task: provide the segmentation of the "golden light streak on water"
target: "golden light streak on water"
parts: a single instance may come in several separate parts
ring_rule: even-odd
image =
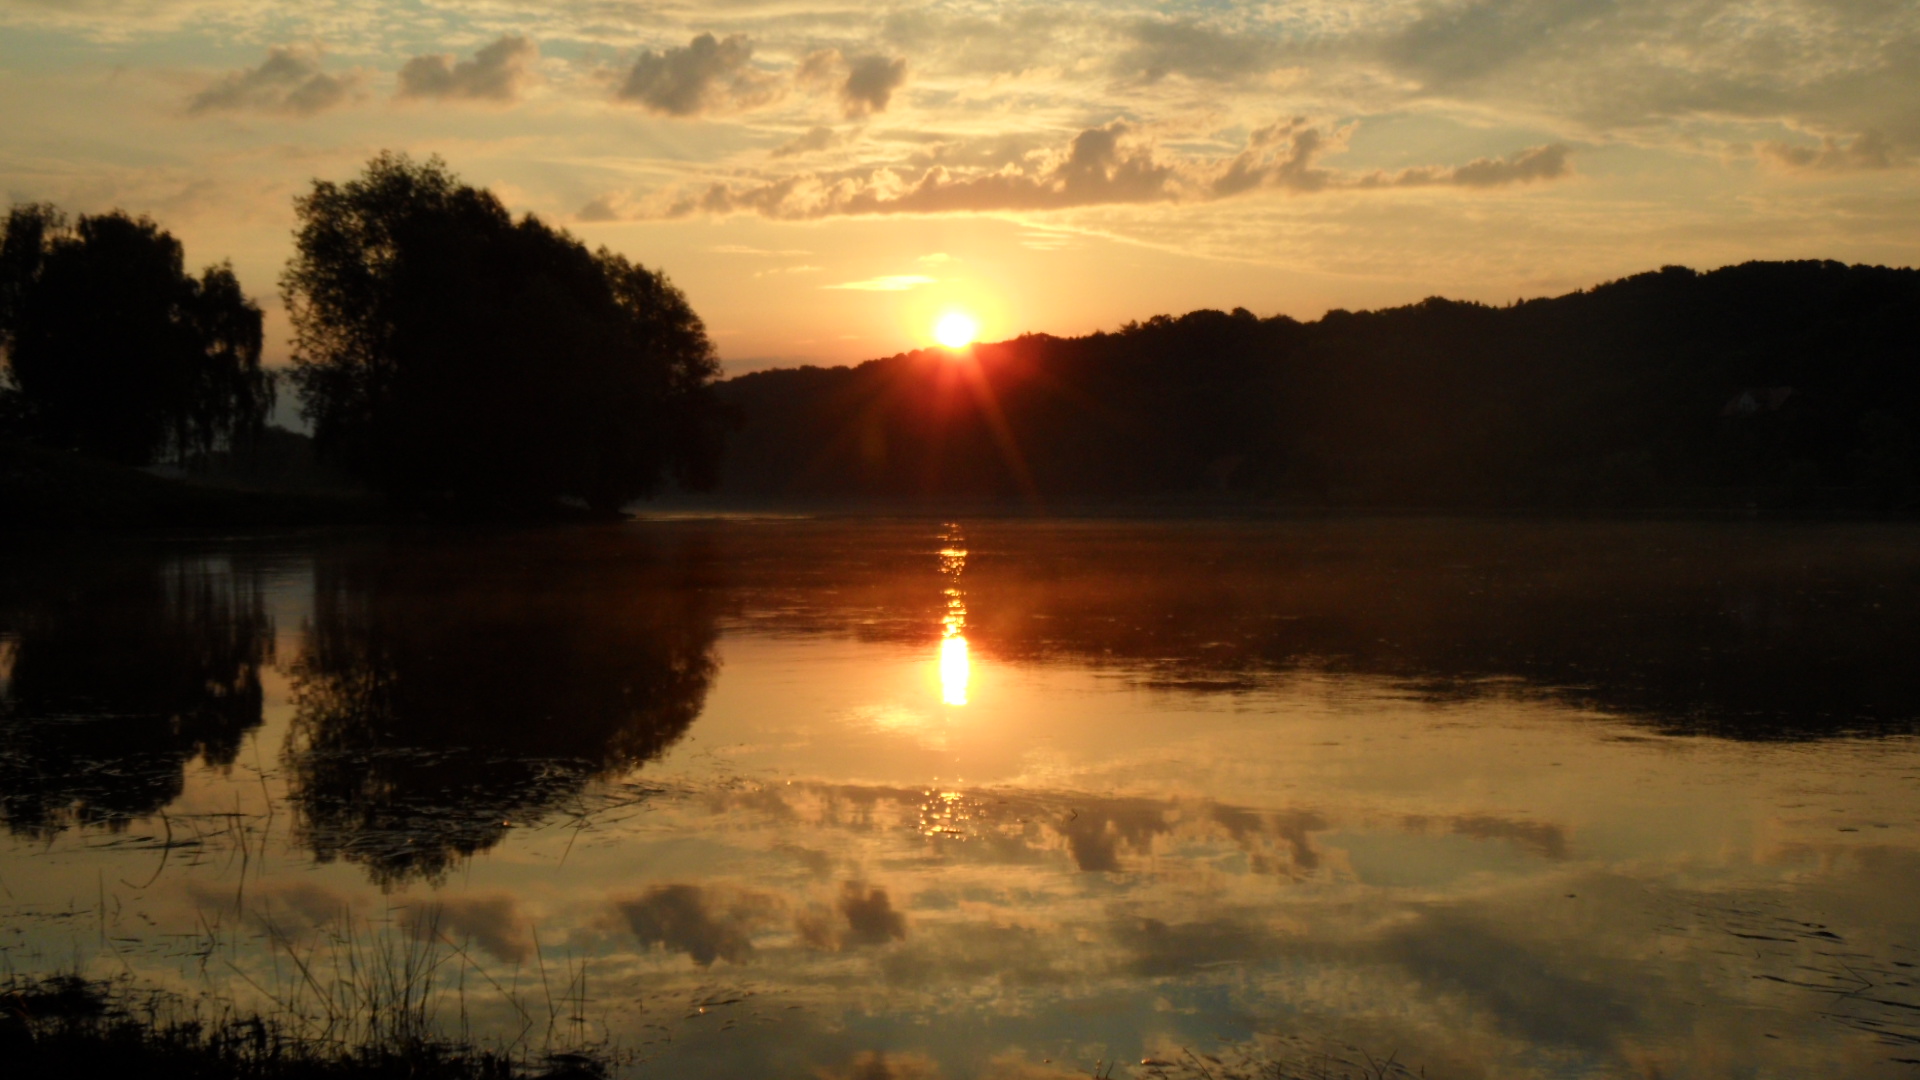
[[[965,636],[954,635],[943,639],[940,648],[940,669],[944,704],[952,706],[965,706],[968,702],[968,690],[970,678],[970,665],[969,646]]]
[[[959,587],[959,578],[965,566],[967,552],[958,525],[950,524],[941,539],[947,543],[939,553],[941,574],[950,580],[944,592],[945,602],[939,660],[943,703],[950,706],[967,705],[970,680],[970,648],[964,633],[967,612],[964,593]]]

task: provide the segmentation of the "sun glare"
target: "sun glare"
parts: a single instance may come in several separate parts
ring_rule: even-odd
[[[978,323],[976,319],[964,313],[958,312],[949,312],[940,318],[934,328],[934,335],[939,344],[951,349],[960,349],[972,343],[978,331]]]

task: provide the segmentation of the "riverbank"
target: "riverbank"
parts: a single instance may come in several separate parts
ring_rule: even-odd
[[[276,527],[371,523],[389,516],[378,499],[352,491],[268,490],[155,475],[142,470],[11,440],[0,440],[0,531],[91,529]]]
[[[591,1080],[608,1075],[607,1062],[573,1052],[533,1058],[403,1031],[364,1042],[343,1042],[295,1034],[280,1018],[222,1010],[210,1015],[166,994],[137,991],[130,986],[69,975],[35,980],[17,980],[0,987],[0,1055],[12,1080],[90,1080],[96,1078],[155,1080],[453,1080]]]

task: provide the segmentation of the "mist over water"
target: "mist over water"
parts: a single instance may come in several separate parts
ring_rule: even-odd
[[[1192,1054],[1326,1071],[1388,1060],[1430,1076],[1911,1075],[1920,1054],[1920,674],[1920,533],[1910,526],[1347,520],[1209,523],[740,519],[487,534],[376,532],[12,550],[0,569],[0,950],[12,972],[79,969],[252,1004],[293,996],[299,968],[354,934],[443,943],[444,1024],[487,1038],[611,1040],[637,1075],[1042,1077],[1116,1069],[1175,1075]]]

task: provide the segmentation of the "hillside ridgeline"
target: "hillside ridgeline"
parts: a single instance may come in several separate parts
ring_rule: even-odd
[[[1823,262],[1747,263],[1703,274],[1673,266],[1571,294],[1499,307],[1434,298],[1407,307],[1360,313],[1333,310],[1316,322],[1204,310],[1077,338],[1030,335],[957,353],[931,348],[849,367],[772,370],[736,377],[718,388],[739,419],[721,465],[721,497],[744,502],[941,504],[962,501],[1052,506],[1107,503],[1249,501],[1318,506],[1473,508],[1759,507],[1851,512],[1912,510],[1920,471],[1920,271]]]

